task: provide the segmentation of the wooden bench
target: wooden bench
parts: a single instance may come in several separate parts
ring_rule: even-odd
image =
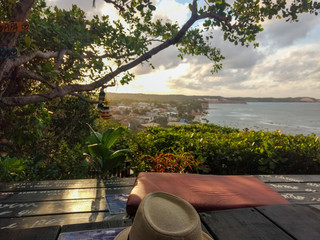
[[[129,194],[136,178],[122,178],[103,181],[94,179],[76,180],[49,181],[16,183],[0,183],[0,239],[57,239],[60,233],[96,229],[126,227],[132,224],[133,218],[128,216],[124,213],[120,214],[110,214],[106,201],[105,196],[115,194]],[[259,178],[294,204],[287,209],[282,206],[276,206],[208,212],[200,214],[204,230],[219,240],[224,239],[309,239],[313,236],[320,240],[319,234],[320,228],[311,230],[307,227],[320,226],[320,175],[260,175]],[[280,238],[269,238],[260,237],[270,234],[273,228],[278,230],[274,233]],[[237,231],[242,234],[241,237],[232,238]],[[292,220],[291,224],[284,225],[287,220]],[[234,233],[232,229],[238,229]]]

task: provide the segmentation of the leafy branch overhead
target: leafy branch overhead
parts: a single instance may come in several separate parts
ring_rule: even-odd
[[[44,0],[14,0],[10,1],[0,1],[0,18],[6,22],[19,22],[28,21],[30,25],[30,31],[26,33],[0,33],[0,48],[7,48],[17,47],[20,55],[15,58],[0,58],[0,106],[10,106],[23,105],[46,101],[67,95],[77,95],[97,89],[116,79],[123,84],[128,83],[135,77],[131,70],[138,65],[150,60],[155,55],[170,46],[176,46],[180,52],[178,57],[183,58],[184,55],[204,55],[213,62],[212,72],[218,72],[222,67],[222,62],[224,58],[219,49],[215,48],[210,42],[213,37],[211,29],[219,29],[224,32],[224,40],[247,46],[251,44],[258,46],[255,41],[257,34],[263,30],[261,24],[265,20],[275,18],[283,18],[289,21],[297,21],[300,13],[309,13],[318,15],[320,5],[317,1],[301,0],[290,1],[280,0],[252,0],[248,1],[240,0],[235,1],[231,4],[223,0],[190,1],[189,7],[190,11],[189,19],[181,26],[177,24],[162,20],[154,20],[153,15],[157,10],[150,0],[105,0],[105,3],[118,10],[119,20],[111,20],[109,16],[86,18],[85,13],[75,5],[69,10],[47,7]]]

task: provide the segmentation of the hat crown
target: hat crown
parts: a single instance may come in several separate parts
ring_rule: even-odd
[[[202,231],[199,217],[196,211],[189,203],[182,199],[170,194],[159,192],[155,193],[152,193],[146,196],[141,202],[135,217],[129,236],[130,240],[148,240],[152,239],[165,240],[181,239],[190,240],[202,240]]]

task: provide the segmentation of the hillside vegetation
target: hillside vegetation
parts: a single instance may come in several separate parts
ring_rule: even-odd
[[[311,102],[320,103],[320,99],[313,98],[309,97],[292,97],[280,98],[266,97],[262,98],[246,97],[233,97],[211,96],[198,96],[176,95],[164,95],[150,94],[146,94],[120,93],[107,93],[111,100],[116,101],[130,101],[153,102],[163,103],[176,102],[180,102],[197,100],[201,99],[202,100],[207,100],[209,101],[214,99],[221,102],[226,102],[224,101],[231,102]]]
[[[175,127],[169,129],[159,128],[151,128],[137,134],[135,138],[135,142],[130,148],[139,153],[133,161],[135,163],[141,154],[148,154],[154,156],[160,152],[189,152],[206,166],[209,173],[216,174],[312,174],[320,173],[320,143],[319,138],[315,135],[309,136],[297,135],[295,136],[282,134],[278,131],[274,132],[256,131],[241,131],[237,129],[222,127],[212,124],[201,124],[194,125]]]
[[[257,131],[243,131],[211,124],[198,124],[168,128],[149,128],[136,134],[125,128],[117,138],[112,138],[112,144],[107,143],[108,146],[114,145],[112,149],[102,146],[103,151],[114,152],[119,149],[127,149],[129,154],[121,161],[112,164],[113,168],[108,168],[108,173],[101,172],[109,166],[103,166],[97,170],[92,163],[96,155],[84,155],[88,150],[89,143],[85,139],[73,144],[64,140],[59,144],[57,149],[48,155],[44,155],[40,158],[39,153],[33,154],[28,145],[20,144],[27,152],[12,152],[1,160],[0,180],[5,181],[61,179],[94,178],[98,176],[108,177],[112,174],[122,173],[122,176],[128,176],[129,170],[135,175],[142,171],[173,172],[183,172],[207,174],[234,174],[238,175],[247,174],[320,174],[320,141],[316,135],[307,136],[301,135],[292,136],[283,134],[279,131],[273,132]],[[99,130],[102,133],[111,126],[103,123]],[[38,152],[44,151],[39,143],[37,151]],[[108,164],[108,157],[104,157],[104,164]]]

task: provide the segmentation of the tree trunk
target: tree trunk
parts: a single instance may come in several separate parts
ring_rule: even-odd
[[[11,22],[22,22],[26,21],[29,12],[35,1],[36,0],[21,0],[17,3],[11,18]],[[6,47],[15,47],[17,39],[19,35],[18,31],[15,33],[1,33],[0,36],[0,46],[1,48]]]
[[[11,95],[13,93],[20,92],[22,85],[21,79],[17,78],[16,75],[19,67],[13,68],[9,61],[6,59],[0,59],[0,100],[7,95]],[[28,15],[35,1],[36,0],[22,0],[18,1],[11,17],[11,22],[22,22],[26,21]],[[14,33],[0,33],[0,48],[8,48],[15,47],[19,35],[19,31]]]

